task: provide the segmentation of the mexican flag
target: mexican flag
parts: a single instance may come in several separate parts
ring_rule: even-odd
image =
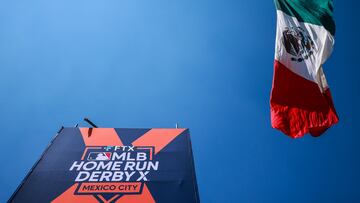
[[[323,70],[323,65],[332,53],[334,44],[335,24],[332,17],[333,13],[333,5],[332,0],[275,0],[277,12],[277,25],[274,70],[273,83],[270,101],[272,127],[278,129],[287,135],[294,138],[302,137],[304,134],[309,133],[313,136],[319,136],[331,126],[339,121],[332,100],[331,94]]]

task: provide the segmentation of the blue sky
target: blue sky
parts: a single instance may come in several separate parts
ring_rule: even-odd
[[[324,67],[340,119],[339,123],[317,139],[307,136],[301,139],[293,140],[270,127],[269,110],[269,97],[272,79],[275,35],[275,9],[272,1],[216,0],[181,1],[165,0],[142,1],[138,0],[111,0],[105,1],[85,0],[48,0],[30,1],[0,1],[0,125],[1,133],[0,202],[6,201],[41,154],[60,126],[73,126],[86,116],[102,127],[174,127],[177,121],[181,127],[190,128],[201,200],[206,203],[217,202],[272,202],[276,203],[329,202],[360,202],[360,139],[358,127],[360,108],[359,54],[360,40],[358,1],[335,1],[335,18],[337,26],[335,51]]]

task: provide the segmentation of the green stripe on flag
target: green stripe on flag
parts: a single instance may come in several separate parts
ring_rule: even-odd
[[[327,30],[333,35],[335,34],[335,23],[333,19],[333,4],[332,0],[275,0],[275,4],[277,9],[282,11],[290,16],[296,17],[300,22],[304,22],[323,26]]]

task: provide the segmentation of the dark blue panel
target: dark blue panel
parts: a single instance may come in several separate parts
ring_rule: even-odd
[[[128,146],[132,144],[131,143],[140,137],[148,131],[151,129],[140,129],[122,128],[117,128],[115,129],[121,140],[123,144],[124,145]]]
[[[158,203],[195,203],[199,202],[193,161],[191,148],[189,131],[187,129],[179,135],[158,153],[154,154],[154,146],[139,146],[132,148],[131,143],[151,129],[115,129],[125,146],[85,146],[82,136],[78,128],[65,128],[59,134],[51,143],[19,189],[9,201],[12,202],[34,202],[39,203],[46,202],[50,202],[61,195],[77,182],[78,186],[75,192],[71,192],[71,196],[86,195],[100,202],[113,198],[113,202],[127,195],[143,195],[145,184],[148,187],[152,197]],[[135,167],[148,166],[155,163],[154,169],[145,168],[141,169]],[[96,138],[102,144],[104,140]],[[114,186],[114,190],[109,189],[109,186]],[[127,178],[127,173],[132,175]],[[118,180],[113,177],[122,178]]]
[[[12,202],[49,202],[59,195],[75,183],[66,180],[73,180],[76,174],[68,171],[68,166],[71,165],[72,161],[71,157],[81,157],[83,152],[82,150],[85,146],[80,133],[78,129],[74,128],[64,128],[56,137],[51,144],[51,145],[45,152],[38,163],[32,171],[30,171],[30,175],[24,180],[24,184],[20,187],[13,199]]]

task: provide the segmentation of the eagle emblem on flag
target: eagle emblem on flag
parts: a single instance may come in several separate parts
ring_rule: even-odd
[[[306,31],[303,28],[299,27],[286,27],[284,31],[283,32],[283,44],[287,52],[293,56],[291,60],[299,62],[301,62],[307,59],[314,53],[315,45],[313,41]]]

